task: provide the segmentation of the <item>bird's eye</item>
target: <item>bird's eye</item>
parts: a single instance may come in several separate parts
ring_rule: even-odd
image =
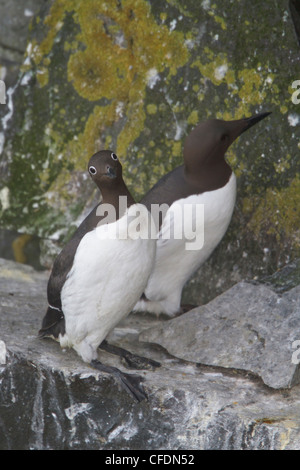
[[[94,166],[90,166],[89,168],[89,172],[91,175],[95,175],[97,172],[96,168]]]
[[[230,137],[226,134],[223,134],[221,137],[221,141],[225,141]]]
[[[114,153],[112,153],[111,156],[112,159],[116,161],[118,160],[118,158],[116,154]]]

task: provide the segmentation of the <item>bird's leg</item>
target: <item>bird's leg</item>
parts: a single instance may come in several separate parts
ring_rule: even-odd
[[[96,360],[91,360],[91,366],[102,372],[108,373],[112,375],[117,378],[120,382],[122,386],[137,402],[141,402],[143,400],[148,398],[142,387],[141,382],[143,379],[142,377],[134,375],[130,375],[122,372],[115,367],[104,365],[100,361]]]
[[[159,362],[145,357],[136,355],[120,347],[110,344],[105,340],[100,344],[99,348],[108,352],[112,354],[120,356],[124,360],[127,367],[140,370],[141,369],[148,369],[152,370],[162,365]]]

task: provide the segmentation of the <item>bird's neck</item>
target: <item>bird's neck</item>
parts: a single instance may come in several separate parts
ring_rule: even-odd
[[[224,159],[221,161],[217,162],[214,164],[205,165],[201,165],[201,167],[193,168],[185,168],[185,177],[193,184],[200,187],[199,188],[202,192],[214,190],[224,186],[228,181],[232,173],[232,169]]]
[[[114,206],[117,212],[120,216],[124,215],[123,212],[132,205],[136,203],[135,202],[130,192],[125,184],[123,180],[119,181],[114,191],[111,187],[109,188],[104,187],[100,189],[102,196],[102,203],[106,204],[110,204]],[[119,213],[120,208],[122,213]]]

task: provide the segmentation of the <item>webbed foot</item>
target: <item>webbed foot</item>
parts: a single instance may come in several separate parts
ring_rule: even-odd
[[[108,373],[112,375],[117,378],[122,386],[127,392],[130,395],[138,402],[140,402],[145,399],[147,399],[147,396],[141,384],[143,378],[139,376],[124,373],[115,367],[109,366],[106,365],[97,360],[91,360],[91,366],[102,372]]]
[[[143,369],[153,370],[156,368],[161,366],[161,364],[155,360],[134,354],[128,351],[123,348],[110,344],[105,340],[100,344],[99,348],[108,352],[112,354],[120,356],[123,360],[125,366],[132,369],[142,370]]]

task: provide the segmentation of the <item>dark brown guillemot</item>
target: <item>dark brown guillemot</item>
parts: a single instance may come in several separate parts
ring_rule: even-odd
[[[146,397],[140,382],[140,377],[124,373],[115,368],[102,364],[97,358],[97,349],[112,329],[124,318],[128,315],[144,291],[154,262],[156,245],[155,239],[138,237],[130,221],[139,214],[139,224],[148,230],[150,214],[145,206],[135,203],[122,177],[122,167],[116,155],[110,150],[97,152],[91,158],[88,165],[88,171],[102,193],[102,200],[79,226],[72,238],[65,246],[56,259],[48,282],[47,293],[49,306],[38,334],[42,337],[51,336],[58,340],[63,348],[72,347],[87,362],[99,370],[110,373],[117,377],[128,392],[139,401]],[[112,209],[113,219],[107,220],[106,208]],[[120,205],[121,196],[125,197],[126,203],[122,210]]]
[[[162,177],[141,201],[149,210],[156,205],[166,204],[168,208],[158,225],[158,235],[155,265],[143,295],[135,307],[135,311],[149,311],[157,314],[162,313],[172,316],[182,313],[180,305],[183,286],[198,268],[206,261],[223,237],[231,220],[236,198],[236,178],[230,166],[225,159],[225,153],[229,146],[245,131],[271,113],[261,113],[251,117],[232,121],[226,121],[215,119],[200,123],[187,137],[184,146],[184,164]],[[177,213],[182,214],[181,225],[178,231],[178,217],[176,226],[175,222]],[[195,230],[187,229],[188,235],[185,230],[188,220]],[[196,242],[194,248],[190,242],[191,235],[195,236]],[[203,207],[199,217],[197,217],[197,209]],[[181,232],[182,236],[176,236],[176,231]],[[188,205],[191,210],[187,211]]]

